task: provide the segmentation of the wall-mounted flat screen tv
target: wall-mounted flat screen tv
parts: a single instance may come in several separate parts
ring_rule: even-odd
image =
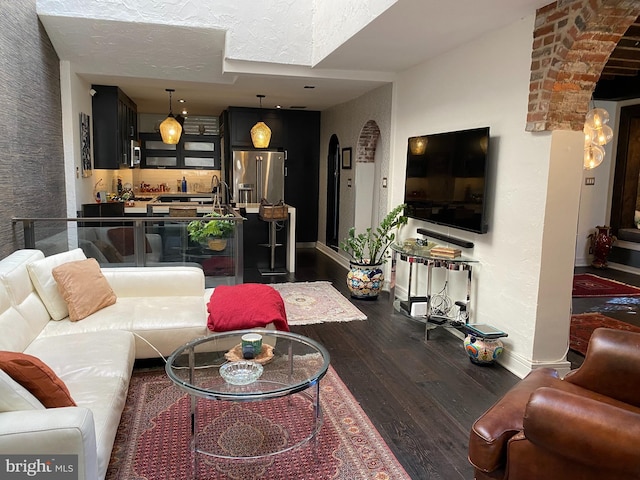
[[[485,210],[486,203],[489,142],[489,127],[411,137],[408,140],[405,192],[405,215],[416,219],[478,233],[486,233],[488,228]]]

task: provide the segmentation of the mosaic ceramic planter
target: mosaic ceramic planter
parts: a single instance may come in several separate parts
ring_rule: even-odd
[[[362,299],[373,299],[377,297],[382,289],[384,278],[383,272],[381,264],[372,265],[366,264],[358,264],[351,262],[350,264],[351,268],[347,275],[347,285],[351,293],[351,297]]]
[[[472,363],[479,364],[491,364],[503,353],[503,342],[499,339],[494,339],[480,338],[474,335],[467,335],[464,341],[464,347]]]

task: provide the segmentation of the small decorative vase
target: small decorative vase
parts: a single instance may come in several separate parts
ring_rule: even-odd
[[[608,266],[607,261],[608,256],[616,239],[616,236],[611,235],[609,226],[596,226],[597,232],[589,235],[591,242],[591,246],[594,257],[591,264],[596,268],[605,268]]]
[[[371,265],[369,264],[361,264],[350,262],[351,268],[347,275],[347,285],[351,293],[352,297],[360,299],[373,299],[377,298],[382,288],[384,279],[383,271],[380,264]]]
[[[217,251],[223,251],[226,247],[227,243],[227,239],[210,237],[207,241],[207,246],[210,250]]]
[[[491,364],[503,353],[503,342],[499,339],[490,339],[482,338],[472,335],[467,335],[464,341],[464,347],[472,363],[483,365]]]

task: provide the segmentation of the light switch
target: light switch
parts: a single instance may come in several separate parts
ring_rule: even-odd
[[[387,188],[387,177],[383,177],[382,180],[382,188]]]
[[[352,183],[351,178],[348,178],[347,181],[347,187],[349,187],[349,189],[352,185]]]
[[[585,177],[585,185],[595,185],[595,177]]]

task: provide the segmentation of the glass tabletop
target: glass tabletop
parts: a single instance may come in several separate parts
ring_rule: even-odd
[[[315,384],[326,374],[330,360],[329,352],[316,341],[295,333],[264,329],[251,329],[212,334],[192,341],[180,347],[170,355],[165,368],[166,372],[170,379],[180,387],[193,395],[214,399],[244,401],[273,398],[289,395],[306,389]],[[220,374],[220,368],[231,361],[242,361],[241,337],[248,333],[257,333],[262,335],[263,347],[261,353],[251,360],[261,365],[262,373],[256,381],[245,385],[236,385],[227,382]]]

